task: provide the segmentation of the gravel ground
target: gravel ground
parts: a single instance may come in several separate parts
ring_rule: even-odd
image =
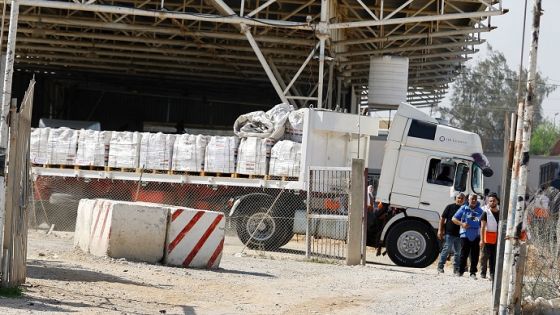
[[[175,268],[86,255],[72,247],[72,233],[55,233],[48,235],[41,231],[31,231],[29,236],[28,279],[22,298],[0,298],[0,314],[82,313],[87,314],[489,314],[491,309],[491,282],[487,280],[455,277],[449,274],[438,275],[434,266],[424,269],[413,269],[394,266],[386,257],[375,257],[370,253],[367,266],[345,266],[328,263],[305,262],[302,255],[258,253],[249,250],[240,255],[242,247],[235,237],[227,237],[220,268],[216,271]]]

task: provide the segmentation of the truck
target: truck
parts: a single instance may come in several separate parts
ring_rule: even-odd
[[[380,122],[374,117],[308,108],[304,112],[299,176],[292,178],[276,178],[268,176],[239,176],[224,174],[163,173],[146,171],[95,170],[78,168],[54,168],[35,166],[32,170],[35,181],[35,199],[52,205],[56,196],[65,196],[60,203],[73,207],[80,198],[103,198],[157,202],[226,212],[235,224],[235,230],[240,240],[250,248],[275,250],[287,244],[295,234],[305,234],[305,224],[298,224],[306,216],[309,169],[315,167],[348,167],[355,157],[367,160],[370,147],[370,137],[377,136]],[[440,214],[456,192],[483,194],[483,176],[490,176],[492,172],[482,151],[479,135],[441,124],[437,120],[408,104],[401,104],[390,127],[384,154],[377,194],[380,206],[377,211],[368,213],[367,245],[385,249],[392,261],[397,265],[422,268],[432,264],[440,251],[436,235]],[[325,207],[334,213],[344,213],[348,200],[329,200],[325,197]],[[442,181],[439,175],[445,173],[448,179]]]

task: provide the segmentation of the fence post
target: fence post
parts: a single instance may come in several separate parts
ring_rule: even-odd
[[[363,243],[362,232],[364,210],[364,179],[363,179],[365,164],[363,159],[352,159],[352,167],[350,191],[350,205],[348,223],[348,248],[346,264],[349,265],[356,265],[360,264],[362,255],[361,251],[363,247],[362,244]]]

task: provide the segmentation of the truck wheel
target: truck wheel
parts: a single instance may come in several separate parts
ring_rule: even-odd
[[[252,198],[245,200],[238,210],[240,215],[236,220],[236,228],[239,239],[248,247],[252,249],[256,249],[275,250],[286,244],[293,235],[293,218],[281,213],[280,207],[275,206],[270,212],[268,210],[273,201],[272,198],[259,199]]]
[[[436,260],[438,253],[438,244],[436,236],[430,228],[425,224],[421,222],[412,220],[406,220],[398,223],[389,230],[385,243],[389,257],[396,265],[408,267],[423,268],[429,266]]]

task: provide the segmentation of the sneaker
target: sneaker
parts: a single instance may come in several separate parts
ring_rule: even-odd
[[[492,281],[494,280],[494,275],[492,274],[490,274],[489,280]]]
[[[438,266],[437,270],[438,274],[443,273],[444,273],[444,269],[443,268],[439,268]]]
[[[457,275],[459,277],[461,277],[465,274],[462,272],[458,272]]]
[[[471,278],[475,280],[477,279],[476,276],[476,274],[472,273],[470,274],[470,278]]]
[[[480,277],[483,279],[486,279],[486,274],[485,273],[481,273]]]
[[[463,275],[458,271],[454,271],[454,275],[458,277],[459,277]]]

